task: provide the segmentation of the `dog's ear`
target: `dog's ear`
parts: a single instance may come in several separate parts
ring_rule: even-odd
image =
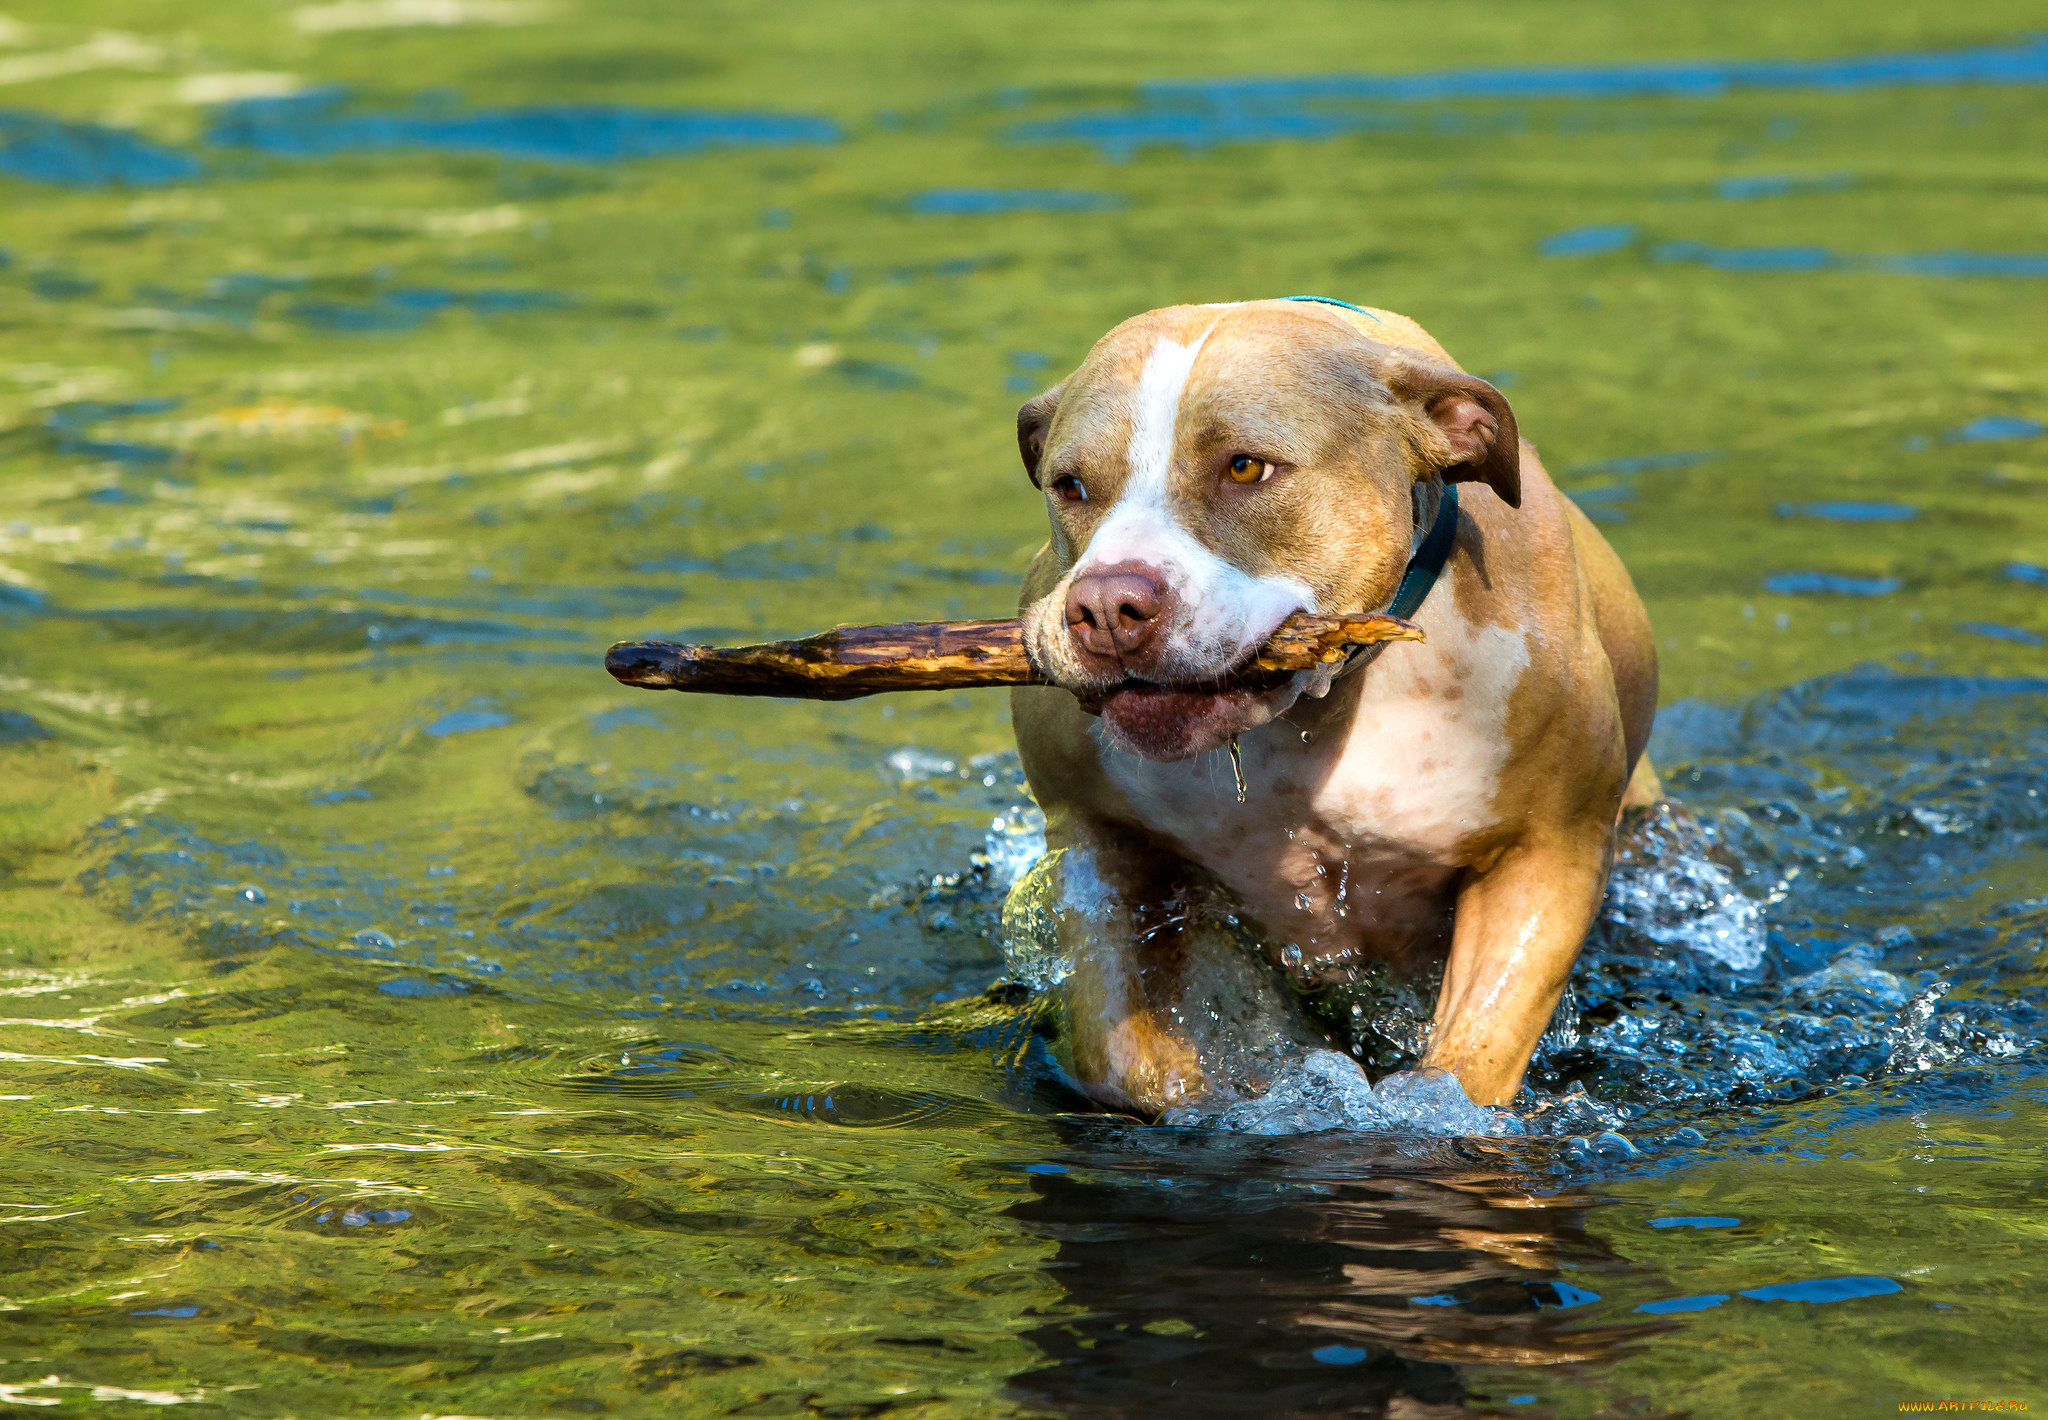
[[[1383,375],[1390,392],[1429,424],[1437,437],[1426,442],[1433,446],[1432,463],[1448,448],[1448,458],[1436,468],[1447,482],[1484,481],[1509,508],[1520,507],[1519,437],[1514,414],[1503,394],[1484,380],[1398,355],[1387,362]]]
[[[1019,409],[1017,417],[1018,446],[1024,467],[1034,487],[1042,487],[1039,468],[1046,442],[1047,433],[1054,416],[1064,385],[1064,380],[1028,401]]]

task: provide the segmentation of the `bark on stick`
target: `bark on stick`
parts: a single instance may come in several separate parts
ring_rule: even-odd
[[[726,648],[663,641],[621,642],[609,649],[605,667],[620,682],[639,687],[732,695],[841,700],[894,691],[936,690],[1052,683],[1028,660],[1018,619],[847,626],[799,640]],[[1287,619],[1235,680],[1281,675],[1341,660],[1352,648],[1393,640],[1422,641],[1423,631],[1408,622],[1378,612],[1336,617],[1297,613]]]

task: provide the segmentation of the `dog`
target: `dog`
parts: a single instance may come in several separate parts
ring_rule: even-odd
[[[1658,694],[1655,638],[1627,571],[1595,527],[1551,482],[1498,388],[1464,372],[1418,324],[1391,311],[1301,297],[1151,310],[1110,330],[1071,374],[1018,411],[1019,452],[1052,526],[1025,579],[1019,604],[1027,654],[1053,685],[1012,691],[1012,720],[1027,779],[1046,816],[1053,912],[1062,959],[1060,1063],[1103,1106],[1149,1117],[1249,1096],[1264,1088],[1281,1060],[1334,1039],[1307,1003],[1318,986],[1372,970],[1443,975],[1417,1068],[1449,1071],[1479,1105],[1513,1099],[1602,899],[1620,811],[1663,796],[1645,750]],[[1287,615],[1385,609],[1439,527],[1439,573],[1411,617],[1427,638],[1284,677],[1241,674]]]

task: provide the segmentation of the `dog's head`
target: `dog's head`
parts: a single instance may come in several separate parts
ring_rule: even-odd
[[[1461,372],[1436,343],[1405,317],[1304,302],[1268,301],[1154,310],[1110,331],[1066,380],[1022,406],[1017,425],[1025,469],[1047,499],[1059,582],[1024,612],[1025,641],[1035,663],[1102,717],[1111,742],[1152,759],[1176,760],[1207,751],[1286,710],[1300,694],[1327,691],[1331,671],[1304,672],[1277,686],[1231,683],[1281,621],[1297,610],[1336,613],[1387,604],[1419,538],[1418,518],[1434,511],[1437,481],[1483,481],[1511,507],[1519,504],[1518,438],[1510,406],[1493,386]]]

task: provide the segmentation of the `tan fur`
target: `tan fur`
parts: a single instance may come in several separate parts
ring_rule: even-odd
[[[1054,534],[1029,571],[1021,599],[1034,656],[1065,686],[1013,692],[1017,742],[1055,847],[1087,848],[1110,900],[1070,946],[1084,961],[1065,987],[1072,1068],[1081,1084],[1111,1106],[1147,1112],[1260,1087],[1241,1050],[1177,1004],[1199,987],[1194,966],[1240,950],[1186,939],[1171,954],[1131,925],[1161,911],[1162,874],[1205,873],[1234,893],[1266,939],[1298,948],[1230,986],[1289,1040],[1310,1034],[1279,973],[1306,986],[1374,958],[1407,965],[1448,958],[1425,1064],[1453,1070],[1476,1101],[1503,1102],[1514,1094],[1601,898],[1619,807],[1661,792],[1643,754],[1656,699],[1655,642],[1626,572],[1594,527],[1554,487],[1497,391],[1464,375],[1436,342],[1406,317],[1279,301],[1152,311],[1111,331],[1065,382],[1020,411],[1020,448],[1046,494]],[[1067,689],[1114,691],[1128,671],[1087,663],[1065,644],[1064,590],[1132,478],[1144,372],[1163,339],[1199,349],[1178,396],[1168,479],[1173,528],[1261,587],[1300,585],[1325,613],[1386,605],[1416,538],[1414,491],[1441,477],[1485,476],[1464,491],[1455,554],[1417,618],[1429,641],[1390,647],[1358,674],[1307,673],[1236,712],[1251,801],[1237,804],[1220,752],[1164,763],[1121,750]],[[1178,685],[1227,672],[1244,653],[1187,613],[1144,678]],[[1239,486],[1220,472],[1241,452],[1280,467],[1270,482]],[[1050,489],[1068,474],[1084,481],[1089,501],[1069,502]]]

